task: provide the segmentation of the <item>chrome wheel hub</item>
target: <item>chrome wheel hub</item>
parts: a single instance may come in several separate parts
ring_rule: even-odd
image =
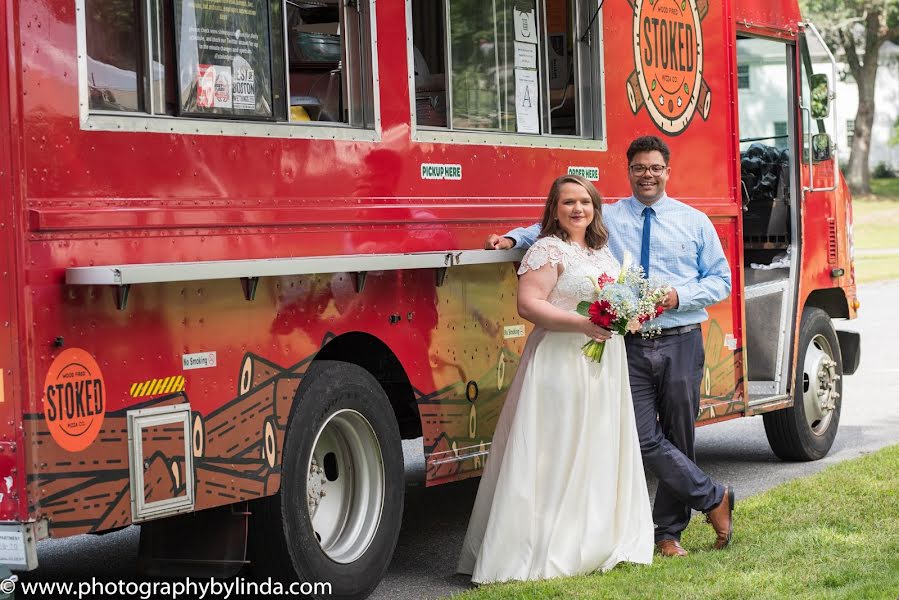
[[[385,493],[385,477],[382,458],[377,437],[369,421],[359,412],[352,410],[342,410],[333,414],[320,428],[315,441],[307,472],[306,496],[310,519],[316,537],[326,555],[336,562],[345,564],[355,561],[367,550],[377,532],[382,512]]]
[[[839,395],[837,383],[841,377],[837,372],[837,364],[834,358],[834,352],[826,338],[822,335],[816,335],[811,341],[806,351],[803,369],[803,403],[808,424],[814,434],[821,435],[825,433],[830,425]]]

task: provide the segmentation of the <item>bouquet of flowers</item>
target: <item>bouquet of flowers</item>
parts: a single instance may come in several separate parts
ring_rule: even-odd
[[[595,282],[591,279],[596,291],[596,300],[592,302],[580,302],[577,308],[578,313],[590,319],[594,324],[619,334],[642,332],[643,337],[650,337],[659,331],[659,326],[643,326],[649,321],[660,315],[663,311],[659,305],[671,289],[670,286],[656,279],[646,279],[641,266],[631,264],[630,256],[625,256],[621,271],[616,279],[604,274]],[[595,362],[600,362],[604,351],[605,343],[591,340],[582,347],[585,357]]]

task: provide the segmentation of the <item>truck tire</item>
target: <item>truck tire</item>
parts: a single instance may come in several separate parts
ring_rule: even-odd
[[[805,308],[800,325],[798,361],[793,389],[793,403],[791,407],[762,415],[769,444],[776,455],[783,460],[808,461],[821,459],[829,452],[837,432],[841,409],[842,377],[842,361],[838,338],[829,315],[820,308]]]
[[[288,424],[282,455],[280,492],[253,503],[250,548],[253,569],[257,577],[268,575],[274,579],[329,584],[331,590],[321,596],[332,598],[363,598],[369,595],[384,576],[395,549],[402,518],[404,494],[404,466],[400,434],[392,408],[382,387],[370,373],[354,364],[337,361],[316,361],[308,369],[299,388]]]

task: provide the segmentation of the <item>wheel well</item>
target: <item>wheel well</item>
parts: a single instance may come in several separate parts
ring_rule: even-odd
[[[412,386],[402,365],[390,348],[379,339],[369,334],[360,332],[352,332],[337,336],[328,342],[315,356],[315,360],[334,360],[352,363],[364,368],[378,380],[390,400],[403,439],[413,439],[422,435],[421,420]]]
[[[849,318],[849,312],[848,302],[842,289],[838,288],[831,288],[829,289],[821,289],[815,290],[811,293],[806,301],[806,307],[811,306],[820,308],[826,312],[831,318]]]

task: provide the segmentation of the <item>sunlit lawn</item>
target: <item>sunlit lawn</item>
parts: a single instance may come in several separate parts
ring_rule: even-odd
[[[899,279],[899,253],[895,254],[891,254],[871,256],[861,256],[856,258],[856,279],[857,283],[867,283]]]
[[[856,274],[858,283],[895,279],[899,279],[899,179],[872,179],[872,188],[878,196],[857,199],[853,201],[854,224],[853,228],[856,252]],[[868,254],[866,250],[892,250],[897,251],[883,254]]]
[[[899,248],[899,197],[896,201],[883,201],[857,200],[853,201],[854,229],[856,249],[862,250],[866,249]]]

